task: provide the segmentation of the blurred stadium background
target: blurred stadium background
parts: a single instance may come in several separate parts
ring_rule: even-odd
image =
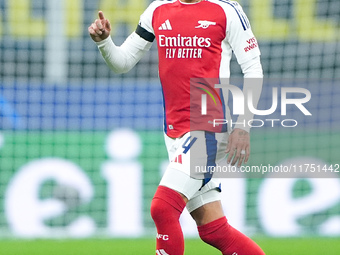
[[[87,27],[95,18],[100,8],[113,23],[113,38],[118,45],[135,29],[140,15],[151,1],[147,0],[0,0],[0,240],[1,254],[39,254],[53,246],[42,241],[29,253],[27,242],[19,249],[15,240],[40,238],[57,239],[91,238],[98,239],[115,238],[113,250],[122,245],[125,250],[111,254],[133,254],[127,250],[145,239],[130,242],[124,238],[147,238],[145,249],[150,255],[153,250],[155,230],[149,214],[149,205],[167,161],[162,131],[162,97],[158,77],[156,44],[132,71],[124,75],[114,75],[105,64],[87,32]],[[280,247],[289,254],[340,254],[340,248],[327,241],[340,238],[340,188],[339,171],[334,171],[340,162],[340,85],[340,0],[241,0],[242,4],[250,20],[261,47],[263,69],[267,80],[260,107],[267,110],[272,103],[271,85],[303,87],[311,91],[312,99],[306,105],[314,116],[306,117],[293,107],[288,109],[287,118],[299,120],[296,128],[285,128],[280,125],[255,128],[252,132],[252,157],[249,165],[311,164],[335,168],[329,172],[332,178],[323,178],[317,173],[299,178],[270,178],[276,175],[265,175],[260,178],[223,179],[225,211],[231,223],[242,231],[260,240],[271,254],[279,254]],[[181,219],[186,237],[197,238],[197,230],[186,212]],[[88,254],[78,249],[83,246],[76,242],[65,254]],[[241,77],[240,69],[234,58],[231,69],[234,78]],[[214,254],[201,248],[186,254]],[[320,237],[323,241],[321,252],[315,247]],[[301,250],[294,252],[286,249],[290,246],[300,246]],[[105,240],[99,240],[97,246],[101,247]],[[143,248],[138,248],[138,254],[144,254]],[[189,241],[189,248],[202,247],[196,244],[190,246]],[[272,118],[282,118],[278,112]],[[300,239],[311,238],[310,242]]]

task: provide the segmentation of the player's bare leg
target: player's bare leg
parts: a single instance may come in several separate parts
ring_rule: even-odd
[[[216,201],[204,205],[195,210],[191,214],[196,222],[201,239],[205,242],[220,250],[223,255],[261,255],[265,254],[262,250],[256,243],[246,236],[228,224],[226,217],[224,215],[221,203],[220,201]]]
[[[197,209],[192,212],[191,215],[195,221],[197,225],[198,226],[202,226],[218,219],[222,217],[224,217],[224,215],[220,201],[216,201],[204,205]]]

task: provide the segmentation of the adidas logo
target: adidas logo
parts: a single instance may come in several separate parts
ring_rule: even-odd
[[[170,254],[166,253],[164,249],[159,249],[161,250],[156,250],[156,254],[159,255],[168,255]]]
[[[172,162],[173,162],[177,163],[182,164],[182,155],[181,154],[177,156]]]
[[[159,28],[159,30],[172,30],[172,27],[168,18]]]

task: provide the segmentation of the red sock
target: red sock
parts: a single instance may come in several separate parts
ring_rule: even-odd
[[[202,240],[207,243],[220,250],[223,255],[263,255],[265,254],[262,250],[256,243],[246,236],[228,224],[227,219],[224,217],[221,218],[207,224],[198,227],[199,234]]]
[[[155,194],[151,204],[151,215],[155,223],[157,230],[157,234],[156,255],[184,255],[184,239],[181,227],[179,221],[180,216],[186,204],[180,194],[173,190],[169,188],[163,186],[159,186]]]

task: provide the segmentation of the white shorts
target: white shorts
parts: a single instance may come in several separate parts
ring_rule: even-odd
[[[173,139],[165,135],[165,141],[168,152],[170,163],[163,176],[160,185],[165,186],[179,192],[188,198],[187,208],[189,213],[205,204],[220,200],[221,185],[219,179],[213,177],[213,174],[208,171],[201,171],[203,169],[208,169],[209,166],[216,166],[226,155],[226,150],[228,138],[228,133],[215,133],[204,131],[192,131],[179,138]],[[198,168],[200,171],[196,171]]]

